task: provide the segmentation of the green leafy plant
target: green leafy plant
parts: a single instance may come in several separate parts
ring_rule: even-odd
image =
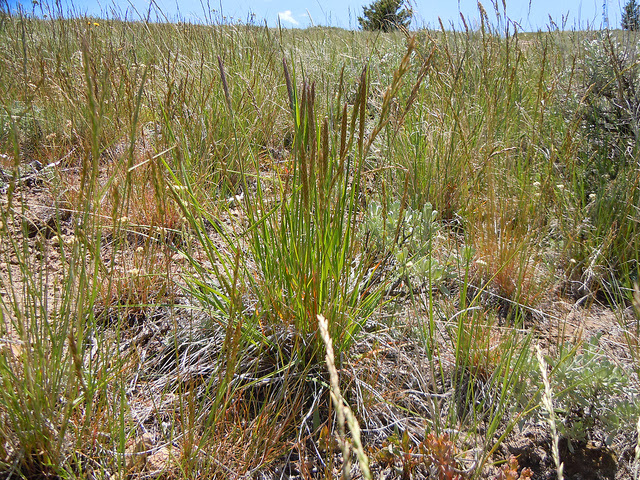
[[[418,291],[428,285],[432,288],[440,288],[446,291],[445,282],[453,278],[452,266],[445,261],[441,262],[433,254],[433,246],[440,228],[436,221],[438,213],[430,203],[425,203],[421,209],[414,209],[398,199],[384,206],[375,201],[369,202],[362,227],[365,249],[379,258],[393,257],[393,264],[386,277],[392,284],[392,291],[404,280],[411,291]]]

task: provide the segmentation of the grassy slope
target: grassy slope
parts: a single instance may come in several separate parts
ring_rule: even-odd
[[[508,442],[546,418],[556,435],[577,445],[608,441],[622,476],[631,472],[637,411],[638,319],[630,307],[638,274],[639,229],[638,84],[634,39],[619,31],[611,37],[595,32],[500,35],[486,27],[466,32],[418,32],[415,37],[320,28],[278,31],[252,26],[202,26],[84,19],[47,21],[4,15],[0,18],[1,160],[0,274],[2,328],[0,454],[1,470],[34,477],[43,472],[68,477],[159,471],[180,477],[227,477],[295,465],[303,476],[338,474],[357,425],[340,426],[342,397],[356,413],[374,477],[394,465],[403,478],[420,478],[440,467],[440,475],[485,476],[496,474],[491,464],[515,452]],[[329,381],[317,314],[326,316],[343,393]],[[548,357],[536,361],[533,344],[542,344]],[[552,460],[528,466],[555,472]],[[547,390],[539,371],[551,363]],[[544,416],[555,401],[557,412]]]

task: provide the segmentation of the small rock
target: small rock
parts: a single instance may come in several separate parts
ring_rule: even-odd
[[[48,211],[41,212],[36,216],[32,218],[25,218],[23,221],[23,225],[28,236],[28,237],[32,238],[37,235],[41,235],[45,238],[51,238],[57,233],[60,226],[60,222],[66,220],[69,216],[68,212],[59,213],[52,209]]]
[[[136,439],[133,445],[126,449],[125,453],[127,470],[131,472],[140,471],[144,467],[153,447],[155,443],[152,436],[148,433],[146,433]]]
[[[77,241],[77,237],[73,235],[69,235],[67,236],[63,235],[63,242],[65,246],[72,247]]]
[[[171,467],[175,460],[171,450],[166,446],[161,448],[147,458],[147,463],[146,467],[149,472],[155,472],[164,471]]]

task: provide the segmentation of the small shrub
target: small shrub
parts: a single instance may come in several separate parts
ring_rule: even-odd
[[[557,422],[558,434],[570,442],[600,441],[610,445],[615,437],[622,429],[632,426],[639,413],[636,402],[638,391],[630,382],[628,374],[618,365],[610,359],[599,345],[599,337],[595,336],[582,346],[581,352],[576,348],[567,351],[556,360],[546,356],[545,361],[550,367],[549,380],[553,394],[554,411]],[[541,384],[540,372],[532,365],[529,386],[529,392],[536,386]]]
[[[411,10],[403,8],[404,0],[376,0],[367,7],[363,7],[363,17],[358,17],[358,22],[363,30],[388,32],[408,27],[413,14]]]
[[[640,5],[637,4],[636,0],[628,0],[623,9],[621,23],[622,28],[626,30],[637,31],[640,27]]]
[[[394,270],[389,279],[395,287],[403,281],[407,283],[411,289],[421,289],[427,286],[434,288],[446,289],[445,282],[453,277],[452,267],[446,262],[440,261],[432,255],[434,241],[440,229],[437,221],[438,213],[428,201],[421,209],[414,209],[409,206],[403,206],[399,199],[385,206],[375,201],[369,203],[363,225],[365,246],[369,251],[380,257],[392,257]]]

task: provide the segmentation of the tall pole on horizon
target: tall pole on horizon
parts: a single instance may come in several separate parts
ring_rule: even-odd
[[[603,0],[602,10],[603,22],[603,28],[608,30],[609,28],[608,7],[608,0]]]

